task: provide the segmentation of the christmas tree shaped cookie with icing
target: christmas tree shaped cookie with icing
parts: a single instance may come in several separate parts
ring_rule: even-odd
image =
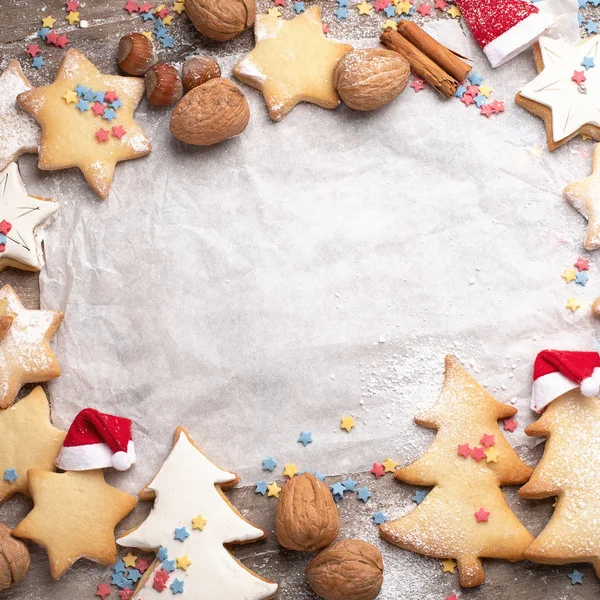
[[[183,428],[177,428],[174,445],[163,466],[147,488],[140,493],[140,500],[154,500],[155,504],[147,519],[138,527],[118,540],[119,545],[157,551],[157,558],[141,580],[134,597],[146,600],[160,600],[169,587],[173,594],[184,593],[185,597],[197,599],[242,600],[264,600],[275,597],[279,585],[266,580],[248,569],[231,555],[224,545],[250,542],[265,538],[267,533],[248,522],[227,499],[221,488],[235,485],[239,480],[235,474],[221,469],[208,460]]]
[[[532,401],[532,410],[543,413],[539,420],[528,426],[525,431],[528,435],[547,438],[544,453],[530,480],[519,492],[522,497],[532,499],[558,497],[555,510],[548,524],[526,551],[525,558],[537,562],[557,565],[581,562],[591,562],[600,578],[600,528],[597,523],[600,512],[600,400],[597,396],[600,388],[600,355],[596,352],[573,352],[546,350],[539,353],[535,362]]]
[[[402,548],[440,559],[453,559],[457,561],[461,586],[473,587],[484,582],[484,573],[480,558],[499,558],[514,561],[520,560],[533,538],[509,507],[501,491],[500,486],[524,484],[533,471],[524,464],[500,432],[497,420],[511,417],[517,412],[515,408],[499,403],[474,380],[455,357],[447,355],[443,389],[436,405],[415,418],[416,423],[424,427],[437,430],[437,434],[428,450],[414,463],[395,472],[395,477],[404,482],[421,486],[435,486],[416,508],[405,516],[380,526],[380,534],[388,541]]]

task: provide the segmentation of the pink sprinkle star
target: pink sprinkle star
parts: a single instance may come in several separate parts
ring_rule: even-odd
[[[413,79],[412,84],[411,82],[410,87],[414,89],[415,93],[420,91],[426,88],[424,81],[420,78],[415,76]]]
[[[100,597],[104,600],[105,600],[106,597],[110,595],[112,591],[109,585],[107,584],[99,584],[96,591],[95,595]]]
[[[136,565],[136,569],[142,574],[144,574],[147,569],[149,568],[150,564],[148,560],[147,559],[139,558],[137,561]]]
[[[157,17],[158,17],[162,19],[168,15],[169,14],[169,10],[168,7],[165,7],[162,9],[157,13],[156,12]]]
[[[455,593],[448,597],[447,596],[445,600],[459,600]]]
[[[100,128],[95,134],[99,142],[107,142],[109,138],[109,131],[102,128]]]
[[[479,462],[484,458],[486,457],[485,450],[481,447],[476,447],[472,449],[472,453],[471,454],[472,458]]]
[[[589,268],[589,262],[588,260],[581,257],[578,257],[577,261],[573,264],[578,270],[580,272],[584,270],[588,270]]]
[[[443,10],[442,11],[446,9],[448,5],[446,1],[444,0],[435,0],[435,2],[434,7],[439,10]]]
[[[0,223],[0,234],[2,234],[6,236],[10,231],[12,227],[11,223],[3,219]]]
[[[46,43],[56,45],[56,42],[59,37],[59,35],[53,30],[51,30],[46,36]]]
[[[514,417],[511,417],[504,420],[504,429],[513,433],[518,424]]]
[[[458,446],[458,450],[457,454],[466,458],[470,455],[472,450],[470,448],[468,443],[465,443]]]
[[[498,113],[504,112],[505,108],[504,106],[504,102],[500,100],[495,100],[492,104],[495,114],[500,114]]]
[[[285,6],[285,0],[274,0],[274,5],[275,7],[280,6]]]
[[[493,113],[494,115],[494,109],[492,105],[490,104],[484,104],[481,106],[480,113],[481,115],[485,115],[489,119]]]
[[[74,12],[78,10],[80,6],[78,0],[68,0],[66,3],[66,11],[69,12]]]
[[[130,14],[137,12],[139,7],[138,8],[137,2],[136,2],[132,0],[128,0],[124,7],[124,11],[125,10]]]
[[[113,126],[112,129],[112,135],[120,140],[126,133],[126,131],[122,125],[118,125],[120,126]]]
[[[429,5],[425,4],[421,4],[417,10],[422,16],[429,16],[431,13],[431,8]]]
[[[466,91],[465,94],[470,95],[473,97],[477,96],[479,93],[479,88],[480,87],[471,85],[469,86],[468,86]]]
[[[93,104],[91,108],[95,115],[98,116],[102,116],[104,112],[105,108],[103,104],[96,102],[97,103]]]
[[[575,70],[573,75],[571,79],[573,81],[579,85],[580,85],[587,80],[586,79],[584,71],[579,71]]]
[[[327,35],[329,32],[329,24],[325,23],[323,23],[322,26],[322,30],[325,35]]]
[[[34,57],[38,55],[41,51],[37,43],[28,46],[27,50],[27,54],[28,54],[32,57]]]
[[[382,464],[374,463],[373,468],[369,471],[378,479],[383,476],[384,476],[385,472],[385,469]]]
[[[111,103],[118,99],[118,96],[115,91],[106,91],[104,96],[105,100],[107,103]]]
[[[145,2],[141,4],[138,9],[139,13],[148,13],[152,8],[152,7],[149,3]]]
[[[496,444],[495,443],[494,435],[489,435],[491,434],[484,433],[483,437],[481,438],[480,443],[486,448],[487,448]]]
[[[130,589],[126,588],[118,591],[120,598],[120,600],[129,600],[133,597],[134,591]]]
[[[474,97],[468,94],[466,92],[461,99],[461,103],[462,102],[466,105],[464,106],[468,106],[475,103],[473,98]]]
[[[485,511],[484,508],[481,508],[475,513],[474,514],[477,520],[477,522],[488,522],[488,518],[490,514],[490,512]]]
[[[377,12],[384,10],[389,4],[389,0],[375,0],[374,7]]]
[[[56,46],[64,49],[69,42],[69,40],[65,34],[58,36],[55,42]]]

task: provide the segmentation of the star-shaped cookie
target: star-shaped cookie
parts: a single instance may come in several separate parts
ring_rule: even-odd
[[[107,197],[117,162],[146,156],[152,147],[146,135],[133,119],[133,114],[144,93],[144,82],[141,78],[114,76],[103,74],[79,51],[70,48],[64,56],[53,84],[21,93],[18,97],[19,104],[39,122],[42,127],[38,166],[44,170],[51,170],[78,167],[94,191],[103,199]],[[105,142],[96,134],[101,130],[112,132]],[[123,135],[119,127],[125,129]]]
[[[5,409],[12,404],[24,383],[37,383],[58,377],[60,373],[60,367],[49,345],[63,317],[62,312],[50,310],[26,310],[11,285],[5,285],[0,290],[0,317],[11,317],[11,321],[3,336],[0,336],[0,409]]]
[[[52,425],[50,419],[50,407],[44,391],[38,386],[27,396],[11,407],[0,412],[0,503],[18,493],[29,495],[27,480],[27,469],[50,471],[56,470],[54,462],[59,453],[66,434]],[[4,475],[7,470],[15,470],[17,477],[12,483]]]
[[[261,15],[256,18],[255,27],[256,47],[235,65],[233,72],[238,79],[262,92],[272,120],[279,121],[298,103],[304,101],[316,104],[324,108],[333,109],[338,105],[340,100],[333,83],[333,71],[336,64],[343,55],[352,50],[352,46],[332,41],[323,34],[320,6],[311,6],[307,11],[288,21],[267,15]]]
[[[29,486],[35,507],[12,532],[14,536],[28,539],[46,548],[48,552],[51,576],[58,580],[71,565],[82,557],[107,566],[115,563],[117,554],[114,532],[116,525],[135,508],[137,500],[132,496],[106,483],[101,470],[77,472],[71,471],[59,474],[35,469],[28,471]]]
[[[17,105],[17,96],[21,93],[32,89],[31,84],[23,73],[17,60],[12,60],[0,76],[0,171],[4,170],[9,164],[25,153],[37,153],[40,140],[40,129],[35,120]]]
[[[43,264],[43,255],[41,246],[42,236],[42,224],[59,209],[59,205],[56,201],[46,198],[31,196],[27,194],[16,163],[12,162],[0,175],[0,271],[7,267],[14,267],[34,271],[40,270]]]
[[[577,209],[588,221],[588,227],[584,245],[586,249],[591,250],[600,248],[600,144],[596,144],[594,149],[593,158],[592,174],[588,177],[580,181],[571,184],[564,189],[563,193],[576,210]]]
[[[561,40],[541,37],[534,47],[534,58],[539,75],[522,89],[516,96],[515,100],[517,104],[544,120],[546,129],[548,148],[552,151],[581,133],[600,142],[600,36],[591,36],[572,46]],[[599,66],[589,68],[585,67],[586,58],[588,62]]]

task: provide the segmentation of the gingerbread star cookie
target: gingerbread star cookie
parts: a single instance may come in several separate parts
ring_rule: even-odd
[[[63,317],[62,312],[50,310],[26,310],[13,288],[9,284],[0,288],[0,318],[4,323],[0,328],[0,335],[4,329],[4,334],[0,336],[0,409],[5,409],[12,404],[23,384],[41,382],[58,377],[60,373],[60,367],[49,345]]]
[[[43,264],[43,255],[41,246],[43,229],[41,225],[59,209],[59,203],[51,199],[28,195],[26,191],[16,163],[11,163],[0,175],[0,271],[7,267],[13,267],[33,271],[39,271]]]
[[[19,94],[18,103],[39,122],[42,128],[38,167],[49,170],[78,167],[94,191],[103,199],[107,197],[117,163],[147,155],[151,148],[148,138],[133,118],[133,114],[144,93],[144,82],[141,78],[114,76],[103,74],[80,51],[69,49],[63,59],[54,82],[47,86],[41,87]]]
[[[14,536],[28,539],[47,548],[52,578],[58,579],[81,557],[109,566],[115,563],[117,554],[114,532],[116,525],[135,508],[137,500],[132,496],[106,483],[101,470],[77,472],[71,471],[59,474],[35,469],[28,471],[29,486],[35,507],[12,532]]]
[[[23,73],[17,60],[12,60],[0,76],[0,171],[4,170],[11,162],[15,161],[24,153],[37,153],[40,140],[40,129],[35,120],[17,105],[17,96],[21,93],[32,89],[31,84]]]
[[[320,6],[311,6],[307,11],[288,21],[269,15],[261,15],[256,18],[255,29],[256,47],[235,65],[233,72],[238,79],[262,92],[272,120],[279,121],[299,102],[311,102],[324,108],[333,109],[339,104],[340,100],[333,83],[333,71],[339,59],[353,48],[349,45],[328,40],[323,32]]]
[[[539,75],[516,94],[515,102],[545,121],[548,147],[551,152],[581,133],[600,142],[600,36],[591,36],[572,46],[561,40],[541,37],[534,47],[534,58]]]
[[[594,150],[593,159],[592,174],[585,179],[571,184],[564,189],[563,193],[576,210],[578,210],[588,221],[588,226],[584,245],[587,250],[592,250],[600,248],[600,144],[596,144]]]
[[[60,451],[66,433],[54,427],[50,420],[50,408],[48,400],[42,388],[38,386],[27,396],[8,409],[0,412],[0,503],[18,493],[29,495],[29,489],[27,483],[27,470],[32,469],[55,471],[54,462]]]

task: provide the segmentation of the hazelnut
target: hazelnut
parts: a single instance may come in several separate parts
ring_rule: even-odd
[[[11,536],[11,530],[6,526],[0,523],[0,591],[7,589],[11,587],[22,580],[29,570],[30,564],[30,556],[27,546],[21,541]]]
[[[593,316],[600,318],[600,297],[599,297],[594,300],[594,301],[592,305],[592,312]]]
[[[172,65],[160,62],[151,67],[145,74],[145,82],[147,99],[152,104],[158,106],[166,106],[177,102],[183,96],[183,85],[178,70]]]
[[[157,62],[157,58],[153,42],[143,34],[134,32],[126,35],[122,37],[119,43],[117,60],[120,69],[127,74],[135,76],[143,76],[149,68]]]
[[[185,62],[182,69],[182,76],[184,89],[187,92],[213,78],[217,78],[221,76],[221,71],[217,62],[207,54],[190,56]]]
[[[231,40],[253,24],[256,16],[256,0],[186,0],[185,7],[187,14],[196,28],[205,36],[218,41]]]

